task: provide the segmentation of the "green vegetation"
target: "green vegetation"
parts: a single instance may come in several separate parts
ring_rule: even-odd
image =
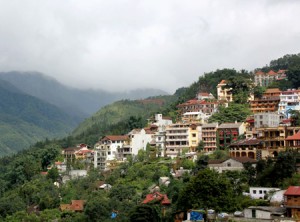
[[[300,86],[300,54],[288,54],[276,60],[272,60],[269,65],[262,68],[263,69],[261,70],[266,72],[272,69],[276,71],[281,70],[279,69],[287,70],[287,80],[283,80],[274,82],[270,87],[278,87],[282,90],[285,90],[289,88],[299,88]]]
[[[149,148],[145,151],[140,151],[137,156],[128,158],[127,162],[119,164],[113,171],[101,172],[90,168],[88,177],[71,180],[59,186],[53,184],[61,179],[56,168],[48,169],[55,161],[61,159],[61,147],[73,146],[78,143],[86,143],[92,146],[102,135],[128,133],[131,129],[145,126],[149,117],[156,113],[162,113],[177,118],[176,105],[194,97],[199,90],[216,93],[216,85],[223,79],[227,80],[228,86],[237,97],[227,108],[221,106],[219,112],[210,117],[210,122],[242,122],[250,112],[246,101],[250,92],[262,96],[263,88],[253,88],[249,81],[250,75],[244,71],[238,72],[232,69],[224,69],[209,73],[201,77],[189,87],[178,89],[174,96],[165,96],[155,97],[140,101],[134,101],[124,100],[105,107],[86,120],[69,136],[63,139],[39,142],[27,150],[22,151],[12,156],[0,158],[0,221],[47,221],[51,220],[64,221],[111,221],[111,213],[116,212],[118,221],[174,221],[174,214],[180,211],[195,208],[212,208],[218,211],[232,212],[249,206],[268,205],[268,201],[262,200],[252,200],[242,195],[251,186],[271,186],[285,188],[291,185],[300,185],[299,176],[296,172],[296,164],[300,159],[299,154],[291,151],[279,153],[278,157],[259,161],[256,168],[249,164],[245,164],[245,170],[240,172],[225,172],[220,174],[207,168],[209,159],[223,159],[228,157],[226,150],[219,150],[208,156],[199,156],[197,163],[187,159],[181,158],[173,160],[166,158],[154,158],[153,151]],[[55,116],[43,103],[36,107],[31,103],[32,97],[25,97],[29,100],[18,111],[13,111],[15,116],[22,117],[18,120],[3,114],[3,120],[18,125],[20,130],[24,130],[28,121],[32,119],[31,112],[37,111]],[[170,185],[160,185],[160,193],[167,194],[172,206],[168,207],[162,206],[159,201],[152,201],[148,204],[141,203],[158,183],[158,179],[162,176],[170,177]],[[85,200],[85,206],[83,212],[58,211],[60,204],[69,204],[73,200]],[[170,172],[181,167],[190,169],[190,173],[185,173],[179,178],[173,178]],[[109,183],[113,187],[107,190],[99,189],[99,182]],[[295,124],[299,121],[299,113],[295,112],[291,114]],[[9,90],[3,85],[3,91],[18,94],[18,91],[13,88]],[[39,127],[45,123],[35,119],[31,123]],[[290,73],[289,78],[290,84],[297,85],[297,79],[293,79]],[[38,205],[39,214],[27,210]],[[4,135],[11,128],[3,126],[0,130]],[[45,124],[45,130],[49,130],[53,125]],[[41,171],[48,171],[48,176],[40,175]],[[198,148],[200,152],[203,148],[203,143],[199,143]],[[81,167],[80,163],[75,163],[77,169]],[[62,121],[61,117],[57,117],[58,121]],[[10,100],[4,100],[8,105]],[[7,106],[7,113],[11,112]],[[32,128],[39,132],[39,128]]]
[[[134,100],[136,101],[125,100],[119,101],[112,104],[104,107],[97,112],[91,117],[87,119],[83,122],[76,128],[72,134],[72,137],[68,138],[69,142],[66,140],[67,146],[70,143],[77,143],[74,141],[83,142],[89,144],[93,144],[97,142],[99,138],[105,135],[114,134],[123,134],[127,133],[134,128],[140,128],[144,127],[147,123],[147,119],[154,115],[156,113],[160,113],[173,102],[177,98],[174,96],[162,96],[156,97],[149,98],[145,100]]]
[[[214,114],[209,118],[209,122],[216,122],[220,123],[229,122],[233,122],[238,121],[236,122],[241,122],[245,121],[246,117],[251,114],[251,112],[248,104],[244,104],[230,103],[228,107],[220,107],[218,112]]]
[[[0,85],[0,156],[4,155],[8,155],[27,148],[31,145],[40,140],[43,140],[47,138],[54,138],[66,136],[75,126],[78,122],[78,120],[72,118],[54,106],[44,102],[34,97],[25,94],[7,82],[1,80]]]

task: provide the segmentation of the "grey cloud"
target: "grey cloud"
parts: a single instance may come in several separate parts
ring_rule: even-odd
[[[33,0],[23,1],[10,1],[0,0],[0,67],[0,71],[19,70],[36,70],[52,76],[68,85],[87,88],[101,88],[113,91],[145,87],[159,88],[173,92],[176,88],[188,85],[197,79],[199,75],[220,68],[253,69],[264,65],[270,61],[286,54],[300,52],[299,34],[300,28],[297,23],[300,18],[299,10],[300,6],[300,1],[260,0],[248,1],[234,0],[222,1],[216,0],[190,1],[186,2],[177,0],[155,1],[138,0],[86,1]]]

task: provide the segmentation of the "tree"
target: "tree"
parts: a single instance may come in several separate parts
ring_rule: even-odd
[[[292,116],[290,116],[291,120],[291,125],[294,126],[300,126],[300,111],[296,110],[291,110],[290,112],[289,110],[289,114]]]
[[[26,205],[22,199],[14,193],[6,197],[1,198],[0,201],[0,215],[5,218],[8,215],[10,215],[18,211],[21,211],[26,209]]]
[[[288,79],[292,84],[293,87],[296,88],[300,87],[300,63],[294,66],[290,67],[289,68],[287,72],[287,75]]]
[[[137,206],[131,212],[129,217],[131,222],[159,222],[161,221],[160,216],[158,212],[158,210],[156,206],[148,204],[145,204]]]
[[[205,145],[203,141],[201,140],[198,145],[197,148],[198,153],[199,152],[203,151],[204,147],[204,145]]]
[[[126,185],[117,185],[112,187],[109,193],[109,197],[112,198],[114,197],[118,199],[118,201],[131,200],[133,199],[136,194],[136,190],[135,187]]]
[[[197,175],[191,179],[180,193],[178,201],[177,208],[181,210],[186,210],[195,208],[199,209],[208,209],[212,208],[219,212],[224,211],[231,212],[235,210],[236,202],[236,196],[233,191],[233,187],[229,180],[223,175],[209,169],[206,169],[199,171]]]
[[[56,182],[57,181],[59,177],[59,173],[57,168],[55,167],[53,167],[48,171],[47,178],[52,180],[52,182]]]
[[[283,181],[287,178],[291,178],[296,171],[296,156],[297,154],[293,152],[280,152],[274,165],[273,170],[272,177],[273,175],[273,184],[274,186],[278,186],[282,185]]]
[[[89,222],[90,221],[100,222],[108,220],[109,217],[111,212],[108,205],[108,200],[100,193],[95,193],[94,195],[90,196],[90,197],[87,201],[85,206],[84,213],[87,217]]]
[[[254,84],[253,86],[253,82],[250,78],[250,75],[248,74],[243,74],[245,75],[231,76],[226,79],[226,86],[223,87],[228,89],[232,92],[234,101],[236,103],[240,103],[242,104],[247,103],[249,97],[253,90]]]
[[[230,103],[228,107],[227,108],[223,106],[219,107],[219,111],[211,116],[208,121],[211,123],[214,122],[222,123],[227,122],[234,122],[236,121],[241,122],[245,121],[246,117],[251,114],[248,104],[242,104]]]
[[[259,86],[255,86],[253,90],[254,97],[257,98],[261,98],[262,97],[264,92],[265,92],[266,88],[264,87]]]

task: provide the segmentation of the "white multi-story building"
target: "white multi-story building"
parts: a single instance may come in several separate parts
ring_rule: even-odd
[[[280,114],[276,113],[269,113],[265,112],[263,113],[255,113],[254,116],[254,126],[255,128],[270,127],[278,127],[280,123]]]
[[[289,111],[294,110],[300,110],[300,90],[290,89],[286,91],[282,91],[280,95],[280,100],[279,104],[278,113],[283,114],[284,114],[286,118],[289,118],[290,116]]]
[[[226,103],[231,102],[233,101],[233,95],[232,97],[231,89],[226,88],[224,87],[228,84],[226,84],[226,80],[222,80],[217,86],[217,94],[218,100],[228,102]]]
[[[194,151],[195,151],[199,143],[201,136],[201,126],[197,124],[183,123],[174,123],[176,124],[169,125],[166,130],[166,146],[165,155],[169,157],[174,158],[182,154],[184,150],[193,152]]]
[[[117,158],[117,154],[118,148],[119,148],[123,147],[127,142],[128,144],[128,139],[129,139],[127,135],[107,135],[109,136],[104,136],[100,141],[95,144],[94,149],[94,168],[107,169],[109,161],[114,160]]]
[[[166,127],[172,124],[173,123],[171,119],[172,118],[165,117],[164,118],[162,114],[155,114],[155,118],[152,124],[157,126],[158,128],[154,135],[155,139],[155,144],[157,151],[157,156],[164,156],[165,152],[166,134]]]
[[[151,142],[154,138],[155,132],[148,129],[133,129],[128,135],[130,139],[130,146],[132,149],[132,153],[133,155],[137,155],[139,150],[146,150],[147,144]]]

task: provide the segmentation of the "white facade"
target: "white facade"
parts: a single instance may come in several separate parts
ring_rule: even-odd
[[[260,206],[251,206],[253,207],[246,208],[244,211],[244,217],[247,218],[252,218],[268,220],[274,219],[273,216],[280,216],[284,215],[285,211],[285,208],[281,207]]]
[[[130,146],[132,150],[132,154],[135,155],[137,155],[139,150],[146,150],[146,148],[147,144],[151,142],[154,139],[155,135],[154,133],[148,133],[144,130],[146,129],[134,129],[128,134],[130,139]]]
[[[278,111],[278,113],[283,114],[288,118],[290,116],[288,112],[291,110],[300,110],[300,90],[296,90],[292,89],[294,90],[289,90],[281,92],[280,97],[280,101]]]
[[[172,158],[174,158],[181,154],[182,150],[182,149],[190,147],[189,146],[189,124],[180,123],[176,123],[176,124],[169,125],[166,130],[166,155]]]
[[[106,169],[107,167],[107,161],[110,161],[115,159],[118,157],[117,154],[119,148],[123,147],[128,139],[128,136],[121,136],[117,135],[115,136],[106,136],[99,141],[99,142],[95,144],[94,149],[94,168]]]
[[[231,158],[219,163],[208,163],[208,167],[212,170],[214,170],[218,172],[218,173],[222,173],[224,171],[240,171],[244,169],[244,164]]]
[[[280,114],[276,113],[255,113],[254,116],[254,126],[255,128],[270,127],[278,127],[280,123]]]
[[[182,154],[184,149],[186,149],[186,151],[195,151],[199,143],[201,136],[201,127],[199,124],[181,123],[177,123],[171,125],[167,127],[166,132],[166,149],[165,154],[169,157],[174,158]]]
[[[152,123],[157,126],[158,126],[158,131],[165,131],[166,126],[171,125],[173,123],[171,119],[165,118],[164,119],[162,114],[155,114],[155,122]]]
[[[217,85],[217,94],[218,100],[220,100],[228,102],[232,102],[233,100],[232,94],[231,91],[231,87],[230,89],[224,88],[226,86],[226,82],[227,81],[223,80]]]
[[[281,190],[278,188],[262,187],[250,187],[250,197],[253,199],[265,199],[266,196],[273,192]]]

